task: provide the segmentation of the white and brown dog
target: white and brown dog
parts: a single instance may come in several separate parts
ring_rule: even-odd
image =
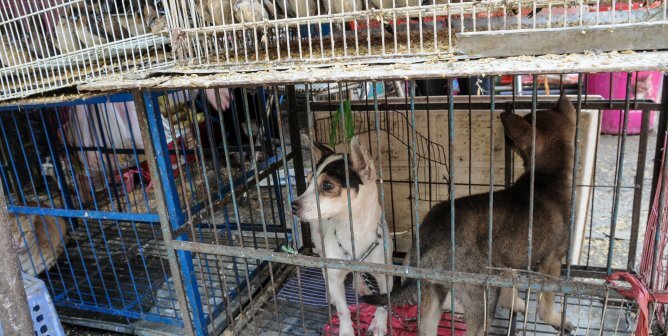
[[[338,154],[324,145],[316,144],[314,156],[317,161],[314,172],[308,176],[308,188],[292,204],[293,213],[305,222],[309,222],[315,251],[320,256],[337,259],[363,261],[375,263],[391,263],[392,247],[383,248],[384,234],[382,218],[382,211],[379,201],[375,165],[368,151],[360,145],[356,136],[351,140],[349,156],[346,161],[346,154]],[[350,270],[328,269],[325,272],[330,301],[336,308],[340,321],[340,335],[355,335],[350,314],[346,301],[344,281]],[[375,335],[385,335],[388,313],[383,307],[379,307],[369,328],[369,332]],[[355,278],[358,295],[372,294],[372,289],[367,274],[357,273]],[[392,278],[381,274],[374,274],[380,292],[373,294],[383,294],[392,289]],[[353,255],[353,246],[351,231],[351,217],[355,242]]]

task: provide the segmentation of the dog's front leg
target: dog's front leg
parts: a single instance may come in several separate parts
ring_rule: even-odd
[[[387,329],[387,323],[388,313],[386,308],[382,306],[378,306],[375,311],[373,319],[368,328],[367,335],[380,336],[386,335]]]
[[[374,276],[378,284],[379,289],[379,293],[382,294],[387,293],[389,290],[391,293],[393,286],[393,277],[388,277],[387,275],[383,274],[374,275]]]
[[[346,300],[345,291],[345,278],[348,272],[341,270],[334,270],[331,269],[327,270],[327,280],[331,303],[335,306],[340,322],[339,336],[351,336],[355,335],[350,314]]]
[[[443,294],[444,294],[438,286],[433,284],[423,282],[422,285],[420,305],[419,308],[421,317],[419,325],[419,334],[422,336],[432,336],[437,335],[438,327],[442,313],[441,309],[443,302]]]
[[[498,301],[499,289],[495,288],[491,288],[487,291],[482,287],[474,285],[459,285],[454,292],[457,299],[461,300],[464,311],[464,316],[466,321],[467,329],[466,336],[488,335],[495,312],[496,305]]]
[[[500,291],[498,302],[501,307],[508,309],[516,313],[525,314],[525,301],[519,297],[518,291],[514,288],[501,288]],[[505,276],[511,279],[516,276],[515,271],[504,271],[501,275]]]
[[[387,331],[387,323],[388,313],[386,307],[377,307],[376,311],[375,311],[373,320],[369,326],[368,334],[372,335],[377,336],[385,335]],[[386,294],[387,292],[392,290],[392,278],[389,278],[389,282],[387,276],[383,274],[378,275],[373,275],[376,279],[379,289],[379,294]]]
[[[546,323],[552,325],[556,330],[561,330],[561,314],[554,310],[555,293],[551,292],[542,292],[539,294],[538,311],[539,318]],[[539,265],[539,272],[553,277],[559,277],[561,273],[561,260],[562,258],[553,252]],[[566,319],[563,326],[566,334],[571,334],[575,329],[573,324]]]

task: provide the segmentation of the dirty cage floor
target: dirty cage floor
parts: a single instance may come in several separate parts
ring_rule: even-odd
[[[245,335],[322,335],[324,326],[331,320],[330,311],[325,303],[324,284],[321,271],[317,269],[301,268],[301,288],[297,285],[295,269],[288,281],[282,285],[275,300],[270,297],[257,312],[243,327],[239,333]],[[635,315],[632,305],[627,302],[609,299],[605,310],[603,298],[582,298],[568,297],[567,317],[577,327],[575,335],[600,335],[603,324],[603,334],[629,335]],[[541,335],[559,335],[557,330],[536,318],[537,306],[537,294],[530,294],[528,315],[515,314],[513,323],[515,332],[510,334]],[[509,321],[509,313],[507,309],[498,308],[492,324],[490,335],[508,335]],[[353,304],[355,300],[351,284],[348,282],[346,289],[348,303]],[[560,307],[563,297],[558,294],[556,299],[555,310]],[[300,303],[299,292],[301,292],[303,305]],[[521,298],[526,298],[526,293],[520,293]],[[331,313],[336,314],[335,308],[331,307]],[[458,320],[462,319],[461,315],[457,315]]]
[[[176,324],[180,313],[164,244],[158,224],[89,220],[86,224],[80,222],[76,229],[68,233],[67,252],[60,256],[56,265],[41,275],[46,282],[56,305],[62,308],[76,308],[62,310],[61,315],[65,321],[69,317],[95,320],[99,318],[97,312],[107,313],[114,320],[113,315],[135,321],[143,320],[153,322]],[[231,293],[239,293],[246,285],[247,274],[252,280],[261,264],[232,258],[201,254],[193,256],[194,271],[206,316],[219,314],[224,309],[223,280]],[[256,243],[257,235],[262,233],[243,231],[240,235],[235,223],[217,225],[219,243],[225,245],[239,245],[241,238],[248,247]],[[272,249],[284,242],[286,235],[282,232],[268,234],[267,241]],[[198,229],[198,239],[204,241],[214,241],[211,228],[204,227]]]

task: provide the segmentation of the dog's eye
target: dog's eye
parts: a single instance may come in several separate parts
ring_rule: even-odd
[[[323,182],[321,186],[322,191],[329,191],[333,189],[335,187],[329,182]]]

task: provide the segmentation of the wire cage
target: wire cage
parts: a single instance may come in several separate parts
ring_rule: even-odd
[[[0,8],[0,42],[4,48],[0,54],[0,99],[7,100],[72,86],[89,80],[130,71],[150,69],[171,64],[172,59],[169,50],[169,39],[167,31],[167,18],[161,1],[76,1],[62,0],[32,1],[18,0],[4,2]]]
[[[419,0],[312,0],[305,1],[284,0],[197,0],[189,2],[168,1],[173,24],[182,36],[175,57],[188,67],[177,71],[196,72],[198,68],[219,72],[288,69],[299,72],[314,67],[371,64],[451,61],[479,57],[498,57],[545,54],[546,49],[555,54],[590,51],[650,50],[661,48],[659,41],[641,31],[665,31],[666,7],[665,1],[471,1]],[[644,36],[641,41],[631,38],[635,33]]]
[[[281,100],[282,85],[266,89],[276,92],[266,103],[284,109],[283,121],[277,121],[276,147],[291,149],[292,160],[280,169],[289,180],[295,180],[295,190],[286,192],[283,202],[293,202],[318,176],[299,176],[304,171],[318,172],[319,160],[309,152],[311,141],[328,144],[340,152],[348,151],[347,138],[354,134],[371,154],[376,165],[380,191],[378,198],[388,235],[379,248],[394,248],[393,259],[395,266],[348,259],[344,262],[328,255],[308,256],[317,238],[318,224],[302,223],[296,215],[286,212],[286,229],[294,238],[285,245],[270,245],[259,238],[256,245],[230,246],[217,242],[202,243],[191,237],[174,242],[176,250],[190,251],[205,259],[238,258],[249,264],[266,262],[268,266],[259,270],[260,281],[240,310],[230,309],[220,313],[228,318],[227,331],[237,334],[339,334],[341,307],[330,306],[334,289],[326,285],[329,270],[345,269],[355,274],[345,285],[347,305],[356,331],[365,332],[370,325],[374,310],[360,301],[366,283],[353,280],[361,273],[381,273],[444,283],[465,283],[477,285],[483,297],[484,288],[507,287],[518,289],[518,297],[526,299],[526,314],[498,308],[489,333],[497,335],[518,332],[533,334],[559,334],[558,330],[539,317],[540,290],[556,291],[559,316],[572,323],[577,335],[632,334],[637,326],[638,308],[636,302],[620,295],[605,282],[605,276],[621,270],[639,271],[639,260],[645,262],[652,249],[642,245],[643,228],[649,212],[649,200],[660,193],[656,182],[659,166],[651,163],[662,155],[664,125],[654,132],[650,126],[657,110],[665,113],[665,105],[640,94],[641,85],[631,84],[639,73],[625,73],[622,82],[609,81],[608,88],[623,85],[626,93],[620,98],[605,98],[585,91],[596,76],[584,73],[573,75],[527,76],[529,84],[492,75],[491,86],[479,85],[484,94],[476,95],[475,89],[455,96],[454,79],[444,80],[449,86],[439,89],[446,95],[434,95],[439,81],[351,82],[285,85],[287,103]],[[512,106],[514,113],[524,115],[553,106],[563,89],[577,107],[576,165],[572,173],[574,188],[570,209],[568,250],[561,273],[563,280],[546,278],[537,273],[518,270],[521,275],[510,280],[495,274],[455,273],[449,268],[439,270],[397,266],[416,239],[420,223],[429,209],[442,201],[479,193],[485,194],[511,186],[525,170],[519,157],[513,153],[505,139],[499,115]],[[618,136],[600,135],[604,113],[617,110],[631,111],[641,116],[639,135],[631,137],[629,117],[621,117],[623,128]],[[463,335],[467,327],[467,316],[457,304],[454,316],[448,313],[451,303],[447,300],[439,334]],[[390,329],[416,331],[416,311],[400,310],[393,313]],[[272,234],[270,230],[258,227],[260,236]],[[254,110],[249,101],[243,101],[243,110]],[[211,299],[206,293],[200,292],[202,302]],[[215,208],[215,201],[208,201],[208,208]],[[658,157],[651,155],[655,143]],[[261,176],[253,178],[260,187]],[[254,206],[262,211],[262,201]],[[464,78],[475,84],[476,78]]]
[[[0,100],[9,100],[72,87],[101,89],[120,88],[119,79],[127,86],[152,79],[163,74],[217,74],[236,77],[239,73],[259,74],[290,69],[293,83],[316,77],[328,81],[340,70],[363,71],[365,65],[386,66],[395,71],[405,70],[405,64],[441,65],[437,68],[448,67],[451,62],[484,58],[537,55],[560,54],[564,62],[568,53],[605,54],[604,62],[622,63],[619,52],[663,50],[665,46],[667,8],[665,1],[568,1],[536,0],[529,1],[361,0],[205,0],[183,1],[174,0],[34,1],[18,0],[4,3],[0,10],[0,41],[5,47],[0,54]],[[275,84],[284,84],[289,79],[278,77]],[[488,60],[478,64],[487,70]],[[600,62],[594,62],[590,67],[601,67]],[[191,83],[183,87],[203,85]],[[658,57],[667,58],[659,51]]]
[[[591,73],[379,81],[346,81],[242,88],[156,89],[117,94],[9,104],[0,107],[0,171],[23,270],[44,280],[64,321],[136,334],[218,334],[224,330],[237,334],[339,334],[341,307],[330,307],[334,289],[327,285],[331,270],[345,269],[355,274],[344,285],[346,305],[357,331],[369,329],[376,307],[361,304],[360,296],[378,288],[380,281],[359,274],[389,274],[398,288],[401,276],[446,284],[474,284],[482,297],[495,288],[513,288],[526,303],[522,311],[497,308],[489,334],[559,334],[558,330],[542,319],[538,304],[545,290],[556,292],[557,313],[574,325],[576,335],[631,334],[638,326],[638,303],[617,293],[604,279],[616,271],[636,271],[654,291],[666,288],[663,267],[662,237],[643,224],[659,217],[657,227],[665,226],[665,217],[656,215],[667,188],[659,178],[665,143],[666,74],[659,72],[629,72],[607,75]],[[441,202],[474,194],[485,194],[511,187],[527,169],[506,138],[500,117],[504,110],[523,115],[553,107],[560,91],[567,93],[576,108],[577,131],[574,143],[573,193],[569,197],[569,232],[560,280],[543,276],[527,266],[510,279],[493,267],[474,272],[399,265],[416,240],[426,213]],[[302,223],[290,206],[317,177],[306,178],[308,171],[319,172],[314,143],[324,143],[341,153],[350,152],[349,141],[354,134],[373,159],[379,187],[375,200],[382,211],[383,239],[376,248],[394,251],[385,264],[335,258],[325,252],[312,256],[323,228],[319,222]],[[459,303],[445,299],[439,334],[463,335],[471,320]],[[417,330],[420,317],[415,308],[395,308],[389,318],[389,331]],[[617,111],[617,136],[601,135],[606,120]],[[352,174],[339,172],[350,185]],[[353,193],[340,198],[345,205]],[[532,240],[523,236],[518,245]]]
[[[666,164],[668,6],[666,1],[630,1],[255,0],[14,1],[0,3],[0,101],[71,87],[105,91],[101,95],[79,94],[0,104],[0,174],[22,270],[44,280],[63,321],[135,334],[351,334],[349,321],[355,331],[382,334],[384,322],[374,320],[379,308],[362,302],[361,296],[399,288],[402,282],[455,287],[450,299],[443,299],[438,334],[465,335],[474,317],[456,292],[469,287],[487,303],[500,290],[512,293],[511,308],[498,304],[490,311],[490,334],[558,334],[571,326],[577,335],[632,334],[645,323],[665,329],[665,306],[654,303],[650,322],[644,322],[640,302],[619,294],[606,279],[617,271],[633,271],[654,294],[666,290]],[[540,264],[528,262],[520,267],[491,262],[494,250],[527,251],[527,261],[540,241],[531,230],[546,210],[536,205],[536,157],[519,155],[500,115],[536,116],[553,107],[561,91],[567,94],[575,108],[572,162],[567,206],[561,268],[546,275]],[[495,246],[494,235],[479,236],[475,242],[419,237],[430,210],[469,195],[490,195],[478,209],[488,229],[496,223],[490,210],[501,201],[492,193],[510,188],[528,175],[531,179],[527,214],[529,229],[510,246]],[[487,253],[479,269],[471,269],[465,259],[459,266],[406,263],[410,249],[441,244],[455,250],[470,245]],[[319,189],[322,147],[322,143],[343,154],[337,177],[342,191],[332,201]],[[416,332],[427,317],[415,307],[386,307],[388,333]],[[354,135],[375,169],[365,209],[356,208],[361,177],[351,143]],[[298,198],[315,190],[318,216],[302,219]],[[333,217],[322,215],[334,203],[345,209],[339,232],[327,237]],[[469,223],[455,222],[456,205],[442,224],[453,231]],[[549,322],[540,307],[554,293],[555,309]],[[377,214],[373,233],[365,232],[358,219]],[[369,250],[344,247],[347,241],[368,242]],[[531,118],[532,142],[541,131]],[[353,273],[334,285],[328,283],[343,273]],[[533,155],[544,139],[531,144]],[[417,306],[430,297],[416,295]]]
[[[136,112],[130,106],[129,95],[79,99],[58,103],[41,103],[23,106],[4,106],[2,115],[3,151],[2,169],[3,185],[7,194],[14,235],[21,248],[19,256],[23,270],[44,280],[57,306],[104,314],[112,314],[136,319],[142,316],[148,321],[162,322],[171,320],[158,314],[149,314],[149,303],[156,299],[153,288],[163,282],[169,274],[163,246],[158,240],[161,234],[155,203],[151,204],[148,191],[143,188],[149,183],[142,175],[129,173],[129,168],[144,160],[143,145],[136,127]],[[129,183],[121,183],[124,175],[133,177]],[[169,293],[171,301],[175,301],[174,293]]]
[[[260,271],[266,263],[246,263],[238,258],[212,257],[181,251],[175,253],[169,242],[184,237],[203,243],[250,246],[276,247],[293,239],[291,231],[285,229],[285,213],[282,200],[288,187],[285,176],[278,177],[277,168],[286,160],[283,150],[266,151],[265,126],[256,127],[255,139],[259,163],[250,168],[247,161],[251,148],[239,141],[246,133],[232,133],[243,125],[220,101],[221,94],[203,90],[146,93],[149,105],[138,107],[130,93],[105,96],[83,96],[55,102],[36,101],[32,104],[3,106],[0,118],[2,165],[1,170],[14,238],[20,247],[18,254],[23,270],[44,280],[64,321],[128,332],[166,334],[183,333],[182,307],[198,321],[213,328],[224,326],[224,321],[214,321],[224,309],[234,309],[248,300],[243,294],[252,295]],[[161,154],[160,178],[151,172],[152,152]],[[146,116],[151,114],[160,125],[151,125],[155,138],[147,136]],[[247,183],[252,176],[262,176],[262,187],[252,188]],[[253,208],[258,201],[264,204],[267,217],[260,217]],[[257,100],[259,106],[264,93],[251,93],[247,98]],[[270,111],[259,123],[273,121]],[[170,193],[155,193],[166,185]],[[171,219],[161,227],[161,215]],[[271,234],[258,232],[262,226]],[[231,99],[226,90],[222,99]],[[240,184],[248,185],[245,189],[234,187]],[[152,149],[154,140],[160,150]]]

